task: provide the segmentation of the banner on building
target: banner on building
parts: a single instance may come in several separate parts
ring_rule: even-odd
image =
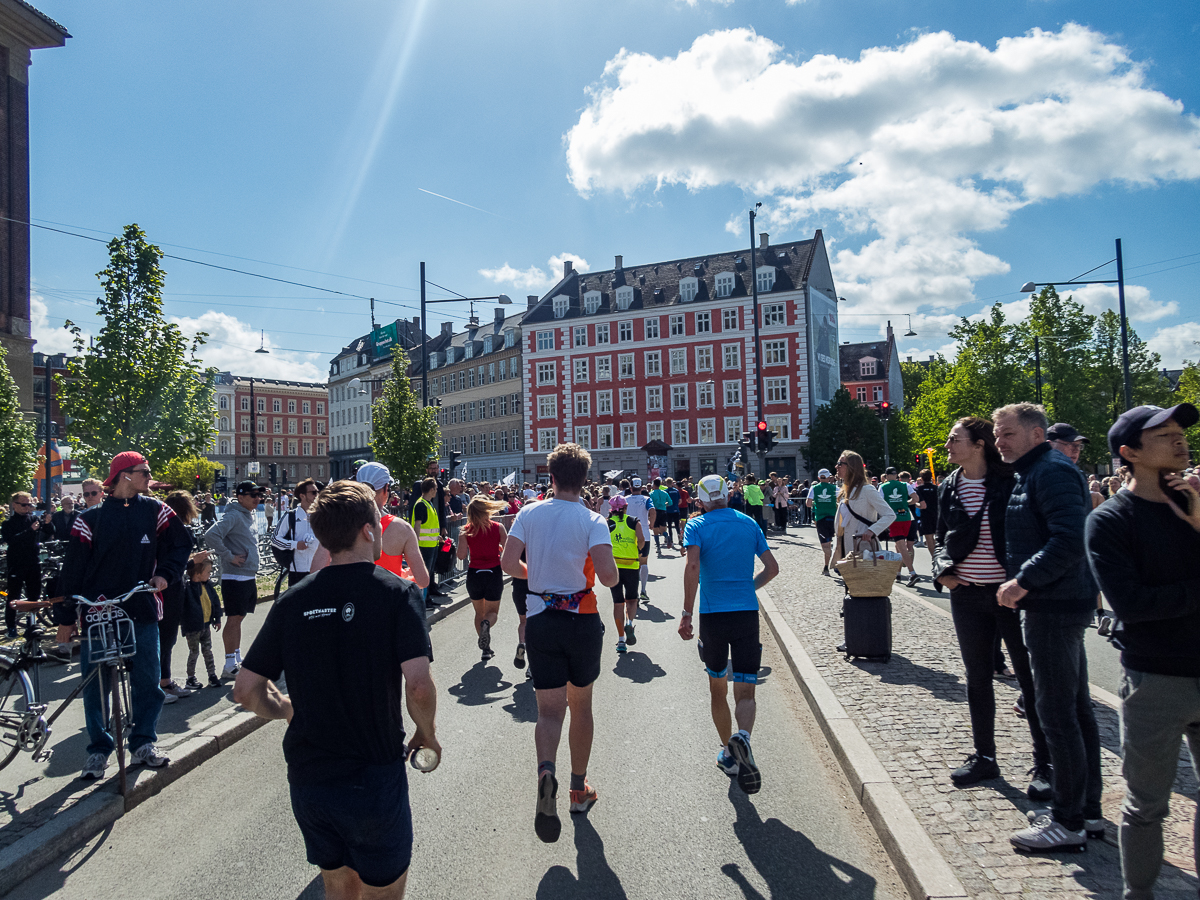
[[[837,305],[835,300],[809,286],[808,291],[809,335],[809,379],[811,402],[811,412],[815,415],[816,408],[830,403],[840,384]]]

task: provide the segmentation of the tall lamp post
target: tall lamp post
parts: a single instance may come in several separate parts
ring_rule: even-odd
[[[757,422],[764,421],[763,397],[758,293],[757,288],[757,271],[755,222],[757,211],[761,206],[761,202],[756,202],[755,206],[749,212],[750,247],[751,261],[751,278],[753,305],[755,370],[757,409]],[[762,457],[765,475],[765,453]]]
[[[495,300],[504,305],[511,304],[513,300],[507,295],[503,294],[480,297],[467,297],[461,296],[453,298],[430,300],[426,300],[426,284],[425,263],[423,260],[420,264],[420,303],[421,327],[425,332],[425,338],[422,342],[422,406],[428,406],[428,370],[427,351],[428,337],[426,315],[426,304],[458,302],[478,302]],[[442,287],[434,283],[428,282],[436,287]]]
[[[259,476],[259,466],[257,446],[257,410],[255,402],[254,377],[248,376],[250,387],[251,426],[252,440],[251,461],[254,465],[256,470],[253,474]],[[265,347],[265,331],[260,330],[260,348],[253,351],[257,354],[270,354]],[[248,465],[247,474],[251,474]]]
[[[1117,278],[1108,280],[1079,280],[1044,283],[1027,282],[1020,289],[1022,293],[1035,292],[1037,288],[1049,286],[1099,284],[1116,284],[1118,288],[1119,311],[1121,335],[1124,400],[1124,409],[1128,410],[1132,405],[1128,350],[1128,327],[1125,303],[1122,248],[1121,239],[1115,239]],[[1039,374],[1037,388],[1038,397],[1040,402],[1041,387]],[[1035,352],[1038,350],[1035,343]],[[1040,373],[1040,363],[1038,367]]]

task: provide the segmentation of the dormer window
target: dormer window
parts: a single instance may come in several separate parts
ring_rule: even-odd
[[[467,341],[464,346],[464,355],[466,359],[470,359],[474,357],[473,348],[473,341]]]
[[[627,286],[617,288],[616,295],[618,309],[623,310],[629,309],[632,304],[634,297],[634,288]]]
[[[860,377],[876,376],[877,366],[878,360],[868,357],[860,359]]]
[[[584,296],[585,304],[585,310],[587,314],[595,314],[599,309],[601,301],[601,292],[594,290],[586,292]]]
[[[452,364],[455,360],[455,350],[452,346],[446,350],[446,364]]]
[[[768,292],[773,290],[776,268],[769,266],[758,267],[756,274],[756,284],[758,292]]]
[[[493,336],[489,335],[485,337],[484,344],[484,353],[491,353],[493,350]]]
[[[504,332],[504,347],[509,348],[515,346],[515,329],[509,329]]]
[[[553,312],[555,318],[565,318],[569,307],[569,298],[560,294],[553,299]]]
[[[680,279],[679,286],[681,302],[691,302],[696,298],[698,290],[698,279],[694,277]]]
[[[733,292],[735,281],[735,275],[731,272],[723,272],[716,275],[716,292],[718,298],[723,298],[730,297]]]
[[[428,355],[430,369],[436,369],[438,360],[438,354],[435,352]]]

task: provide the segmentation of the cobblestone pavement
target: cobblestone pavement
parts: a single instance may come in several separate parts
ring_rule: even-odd
[[[1026,811],[1035,806],[1025,795],[1032,758],[1027,724],[1012,709],[1018,693],[1015,684],[996,681],[997,711],[996,736],[1003,779],[959,791],[948,776],[973,751],[962,661],[949,614],[916,601],[900,590],[893,591],[893,653],[890,663],[847,660],[834,649],[844,639],[840,613],[844,594],[838,579],[821,576],[822,555],[813,528],[803,528],[769,541],[780,563],[781,575],[767,589],[839,701],[857,720],[860,729],[920,821],[973,898],[1120,898],[1121,882],[1115,825],[1125,787],[1120,774],[1118,714],[1103,703],[1094,704],[1101,733],[1105,785],[1104,808],[1109,824],[1105,841],[1089,841],[1088,853],[1021,856],[1012,849],[1008,836],[1026,825]],[[1198,787],[1183,751],[1167,831],[1167,861],[1157,885],[1157,897],[1197,897],[1197,884],[1192,862],[1192,824]]]

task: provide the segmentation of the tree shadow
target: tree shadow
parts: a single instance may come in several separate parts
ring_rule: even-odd
[[[942,670],[933,669],[916,663],[904,656],[893,652],[890,661],[886,663],[880,660],[856,659],[850,664],[872,675],[877,675],[881,684],[904,685],[912,685],[925,689],[936,698],[955,703],[966,703],[966,687],[957,676]]]
[[[654,662],[644,653],[636,651],[630,651],[623,655],[619,655],[613,671],[619,677],[626,678],[635,683],[644,684],[648,683],[655,678],[666,676],[666,672],[661,666]]]
[[[510,714],[516,722],[536,723],[538,715],[536,695],[532,680],[526,679],[517,683],[511,697],[511,701],[501,708]]]
[[[493,695],[507,690],[512,686],[512,682],[504,681],[499,667],[488,665],[482,661],[477,663],[462,676],[460,682],[450,687],[447,692],[456,697],[459,703],[466,705],[484,705],[500,701],[502,697]]]
[[[575,815],[570,817],[574,828],[574,840],[577,853],[577,877],[566,867],[557,865],[550,868],[543,877],[536,893],[538,900],[615,900],[624,900],[627,896],[619,878],[607,861],[602,840],[585,815]]]
[[[731,780],[728,794],[737,816],[732,828],[752,865],[766,883],[770,898],[818,897],[825,900],[874,897],[877,882],[872,876],[817,848],[809,838],[775,818],[763,820],[747,795]],[[726,864],[720,870],[737,885],[747,900],[766,900],[763,894],[752,886],[737,864]]]

